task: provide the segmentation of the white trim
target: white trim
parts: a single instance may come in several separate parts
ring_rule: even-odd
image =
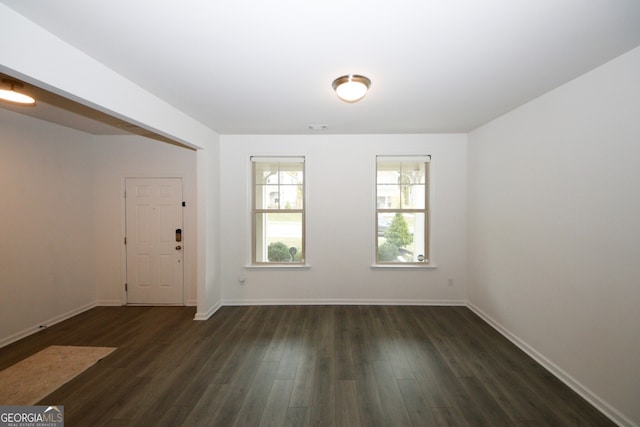
[[[429,163],[431,160],[431,155],[420,154],[414,155],[410,155],[405,154],[401,155],[376,155],[376,161],[382,163],[405,162],[414,162]]]
[[[439,267],[435,264],[431,263],[427,264],[409,263],[391,263],[387,264],[374,264],[369,267],[375,269],[435,269]]]
[[[120,257],[121,297],[123,304],[126,304],[127,300],[127,293],[126,289],[127,277],[127,250],[125,242],[126,236],[126,182],[127,176],[121,176],[121,189],[120,196],[121,194],[120,218],[121,224],[120,249],[121,247]]]
[[[423,300],[403,299],[399,300],[393,299],[253,299],[249,300],[224,300],[223,306],[240,306],[263,305],[372,305],[388,305],[411,306],[466,306],[467,302],[464,300]]]
[[[249,270],[254,269],[263,269],[267,270],[280,269],[286,270],[293,269],[299,269],[306,270],[311,269],[311,264],[278,263],[260,263],[262,264],[249,265],[245,265],[244,268]]]
[[[47,328],[91,309],[95,307],[96,303],[91,303],[84,305],[60,315],[23,330],[4,339],[0,340],[0,348],[10,344]]]
[[[278,156],[276,157],[272,156],[250,156],[251,162],[280,163],[305,163],[305,156]]]
[[[220,301],[215,304],[205,313],[197,312],[194,317],[194,320],[199,321],[205,321],[207,320],[220,309],[223,305],[221,301]]]
[[[95,305],[98,306],[123,306],[126,304],[121,300],[97,300]]]
[[[609,418],[617,425],[631,427],[638,427],[638,425],[621,413],[590,390],[557,365],[506,328],[472,303],[468,301],[466,306],[497,331],[540,364],[557,378]]]
[[[197,306],[197,300],[192,299],[188,299],[190,300],[187,300],[186,305],[187,306]]]

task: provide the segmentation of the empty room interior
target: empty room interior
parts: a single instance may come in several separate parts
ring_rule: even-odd
[[[640,2],[628,0],[538,1],[485,0],[369,2],[218,1],[110,2],[0,0],[0,90],[33,96],[35,105],[0,100],[0,233],[0,370],[7,369],[50,346],[91,346],[115,348],[106,357],[29,404],[62,405],[67,425],[490,425],[494,426],[593,425],[640,426],[640,154]]]

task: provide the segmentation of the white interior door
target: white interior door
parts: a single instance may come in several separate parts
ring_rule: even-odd
[[[182,180],[178,178],[127,178],[125,182],[126,248],[127,304],[184,304],[183,289],[183,249]]]

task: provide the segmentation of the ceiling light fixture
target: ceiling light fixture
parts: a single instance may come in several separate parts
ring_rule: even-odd
[[[355,103],[364,97],[371,85],[370,79],[361,75],[349,74],[350,75],[345,75],[338,78],[333,81],[332,86],[339,98],[344,101],[350,103]]]
[[[12,80],[4,79],[2,81],[2,86],[0,89],[0,99],[13,103],[17,104],[26,105],[34,105],[37,101],[32,97],[23,93],[16,91],[16,88],[20,89],[24,86],[20,83]]]

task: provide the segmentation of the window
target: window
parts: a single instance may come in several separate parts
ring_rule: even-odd
[[[397,264],[402,263],[424,265],[429,263],[429,174],[430,156],[378,156],[376,172],[376,264]]]
[[[265,157],[252,157],[253,194],[252,201],[252,228],[252,264],[304,264],[305,254],[305,216],[304,157],[269,158]]]

